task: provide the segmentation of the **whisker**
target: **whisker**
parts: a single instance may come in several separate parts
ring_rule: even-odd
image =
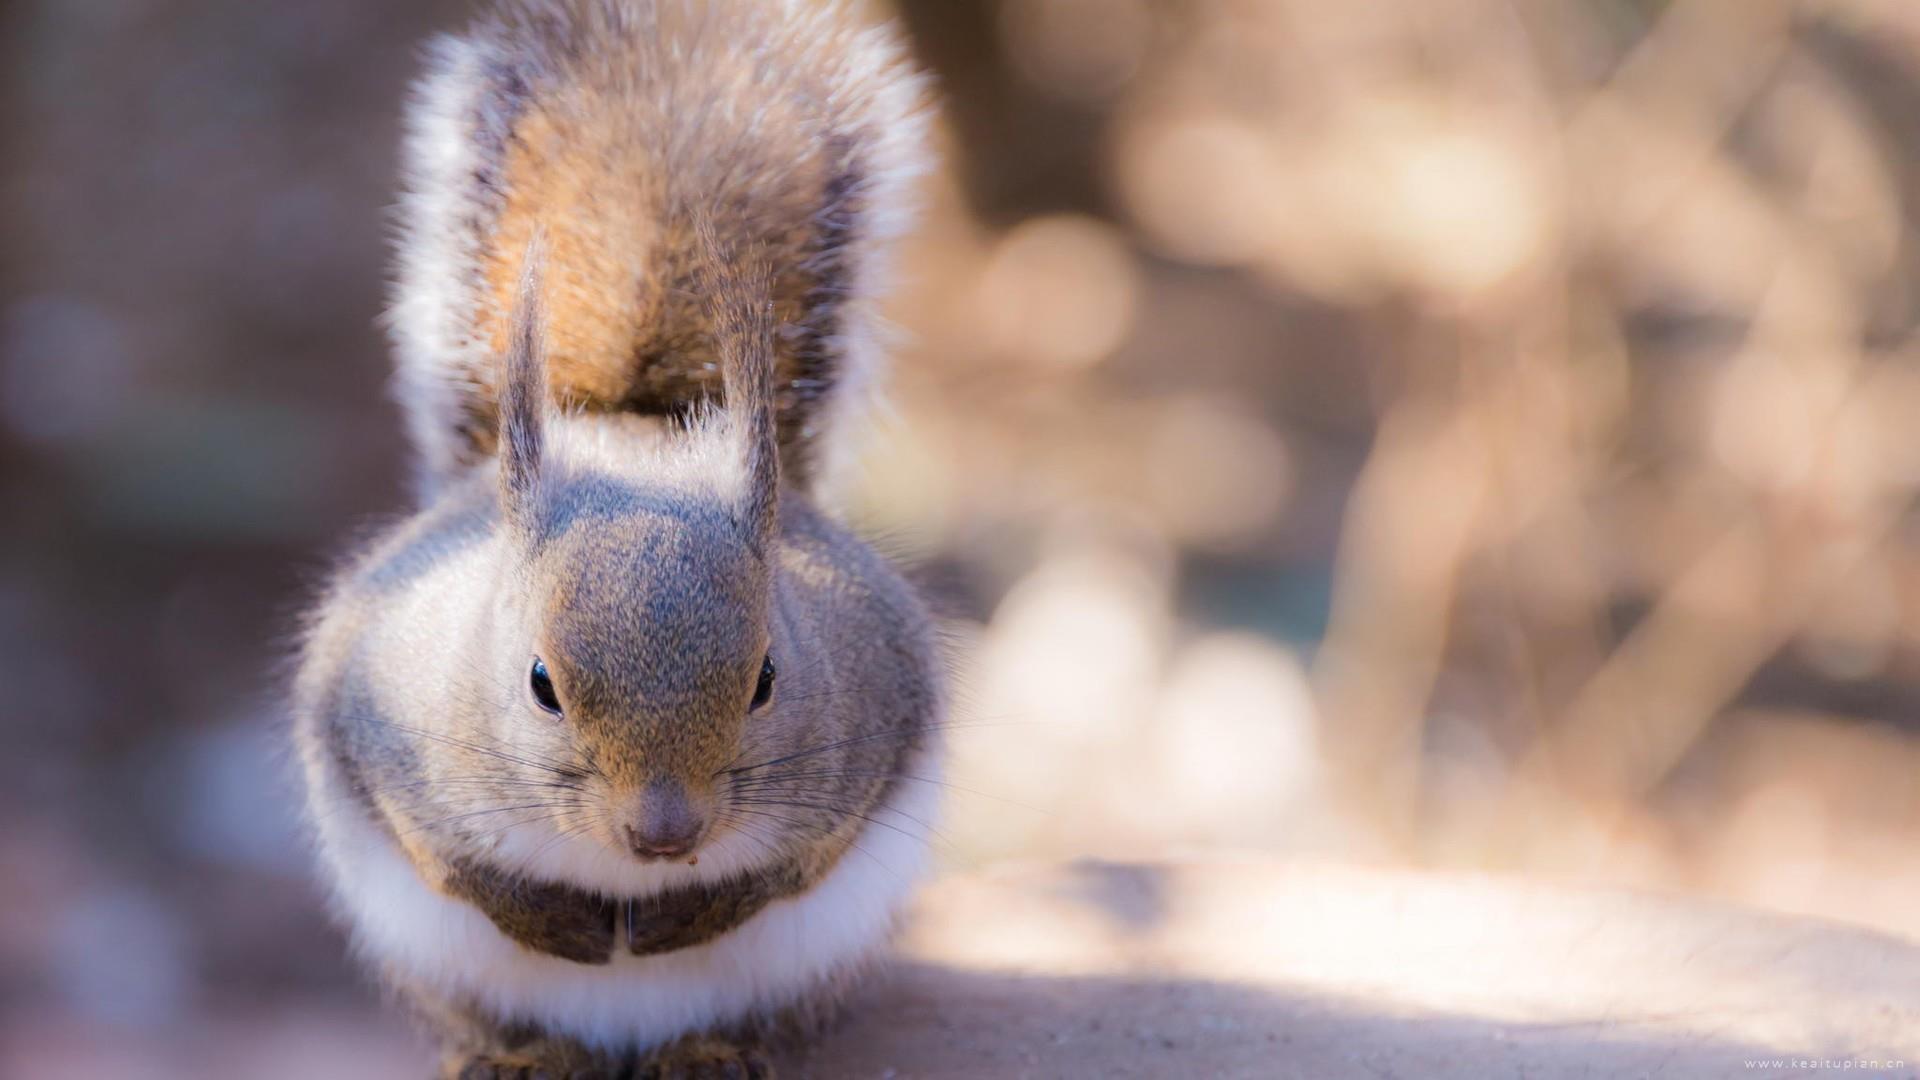
[[[840,805],[759,798],[733,799],[735,805],[770,806],[781,806],[799,809],[808,809],[847,816],[889,829],[914,840],[925,842],[930,838],[924,835],[917,835],[889,822],[885,822],[859,811]],[[926,823],[911,819],[929,831],[933,828]],[[909,816],[901,813],[902,818]]]
[[[756,831],[750,831],[747,827],[750,823],[733,816],[730,810],[721,812],[717,819],[717,823],[734,830],[753,842],[771,859],[777,859],[779,854],[778,849],[771,841]]]
[[[483,803],[491,785],[502,781],[489,778],[454,778],[452,782],[433,780],[390,785],[365,792],[368,802],[357,798],[342,798],[315,816],[316,820],[331,820],[350,811],[373,812],[376,817],[393,822],[395,814],[408,814],[427,809],[458,809]],[[559,790],[572,792],[571,798],[583,793],[582,789],[545,781],[526,781],[509,784],[509,797],[527,798],[534,794]],[[411,790],[418,797],[408,800],[398,800],[390,796]]]
[[[910,774],[868,771],[819,770],[799,773],[783,772],[734,780],[732,790],[755,791],[799,780],[847,778],[872,778],[923,783],[942,787],[950,790],[993,800],[1041,814],[1050,816],[1050,812],[1042,808],[938,778],[923,777]]]
[[[473,787],[491,788],[495,787],[549,789],[584,791],[586,786],[570,781],[503,776],[461,776],[413,781],[393,784],[367,790],[368,796],[378,796],[411,789],[430,788],[443,789],[450,788]]]
[[[771,767],[849,746],[886,738],[909,738],[933,731],[942,730],[945,725],[930,724],[913,727],[857,735],[754,764],[723,769],[714,775],[733,774]]]
[[[559,808],[549,813],[536,815],[516,820],[476,834],[475,838],[483,841],[493,839],[513,829],[558,819],[571,812],[570,808]]]
[[[538,858],[557,845],[584,834],[591,830],[593,824],[591,820],[579,822],[557,831],[543,843],[515,862],[514,870],[517,875],[524,876],[530,873],[533,864]]]
[[[802,797],[822,801],[824,805],[816,807],[808,804],[807,808],[828,810],[832,812],[861,816],[858,806],[830,792],[804,790],[796,793]],[[786,799],[778,799],[769,797],[784,793],[761,790],[748,790],[745,798],[738,795],[731,796],[732,801],[760,805],[786,805],[799,806],[806,805]],[[919,826],[946,843],[951,843],[932,823],[920,817],[895,807],[876,804],[872,809],[876,812],[886,812],[895,814]],[[885,825],[884,821],[874,823]]]
[[[737,812],[773,819],[794,828],[809,829],[825,835],[831,834],[832,829],[824,829],[812,823],[767,811],[741,809]],[[898,872],[853,840],[849,839],[847,843],[849,848],[858,852],[871,860],[897,881],[905,884],[907,879],[903,878]]]
[[[570,776],[578,772],[572,765],[536,754],[532,757],[521,756],[500,749],[442,733],[427,730],[376,717],[363,717],[366,722],[382,725],[398,731],[534,769]]]
[[[570,804],[550,802],[536,802],[500,807],[495,807],[450,815],[424,822],[410,823],[407,832],[413,832],[440,827],[453,822],[478,817],[521,810],[564,808],[571,808]]]

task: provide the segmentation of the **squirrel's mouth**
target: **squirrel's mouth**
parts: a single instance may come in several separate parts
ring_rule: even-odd
[[[689,865],[698,865],[698,848],[704,836],[696,837],[688,841],[663,844],[657,844],[630,825],[622,827],[628,851],[643,863],[668,862],[683,862]]]

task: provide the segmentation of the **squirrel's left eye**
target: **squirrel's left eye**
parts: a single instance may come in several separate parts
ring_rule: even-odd
[[[764,659],[750,707],[750,711],[758,710],[770,700],[776,672],[769,653]]]
[[[562,715],[562,709],[546,666],[540,658],[534,657],[530,677],[530,689],[537,703],[546,711],[557,716]]]

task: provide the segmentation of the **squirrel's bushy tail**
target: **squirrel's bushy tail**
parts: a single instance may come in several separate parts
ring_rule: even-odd
[[[770,265],[777,332],[775,400],[782,472],[792,484],[809,487],[836,453],[835,441],[879,358],[873,301],[884,283],[886,249],[909,222],[911,181],[925,162],[923,88],[893,33],[857,21],[843,3],[777,0],[510,0],[466,35],[438,40],[409,110],[397,280],[390,321],[397,352],[399,392],[418,453],[424,492],[496,451],[496,384],[524,253],[536,233],[546,250],[541,281],[550,388],[561,404],[586,410],[676,414],[721,390],[721,370],[700,268],[716,247]]]

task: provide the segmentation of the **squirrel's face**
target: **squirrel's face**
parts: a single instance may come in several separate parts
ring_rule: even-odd
[[[725,512],[692,501],[621,506],[619,513],[587,512],[588,521],[563,529],[533,560],[521,703],[533,723],[555,727],[589,796],[580,803],[589,820],[576,824],[604,842],[643,860],[692,857],[711,833],[716,816],[716,785],[740,756],[749,717],[769,702],[778,670],[767,567]],[[574,497],[591,505],[590,493]]]
[[[782,549],[779,440],[775,413],[773,353],[777,330],[766,269],[722,251],[714,237],[704,234],[710,257],[701,274],[724,380],[724,407],[658,426],[555,416],[549,406],[537,285],[538,255],[528,255],[498,393],[499,496],[503,522],[513,544],[517,604],[496,658],[521,687],[519,707],[526,717],[507,737],[522,749],[512,764],[544,775],[515,778],[515,790],[565,789],[562,799],[533,806],[562,841],[584,833],[640,860],[692,857],[720,831],[748,834],[742,814],[759,814],[777,836],[753,835],[753,845],[766,854],[818,825],[786,817],[773,821],[767,792],[739,790],[772,781],[755,773],[816,737],[830,704],[811,682],[827,679],[821,628],[806,621],[784,641],[773,564]],[[773,681],[789,655],[801,690],[784,710]],[[829,742],[805,750],[822,769],[846,764],[820,756],[839,747]],[[850,772],[835,782],[872,784]]]

